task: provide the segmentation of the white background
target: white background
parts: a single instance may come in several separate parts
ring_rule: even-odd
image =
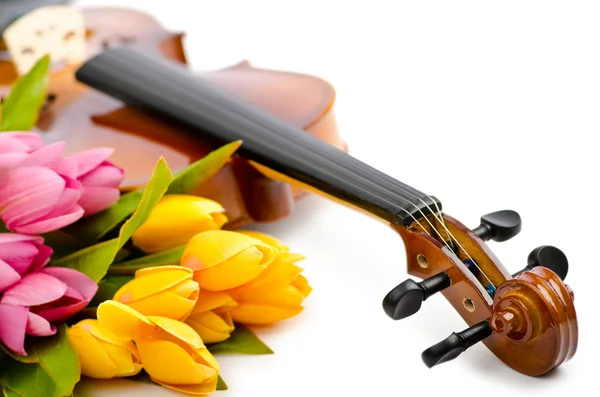
[[[317,197],[300,202],[293,216],[275,224],[259,226],[309,258],[302,264],[314,290],[300,316],[276,326],[256,331],[277,353],[270,356],[218,356],[229,391],[216,394],[229,397],[331,396],[461,395],[560,396],[586,389],[595,390],[599,355],[597,305],[600,262],[598,258],[598,134],[600,127],[600,6],[599,2],[372,1],[277,0],[211,1],[78,1],[79,5],[116,4],[131,6],[154,13],[169,29],[187,32],[186,47],[192,66],[199,71],[220,68],[248,58],[255,66],[314,74],[331,82],[337,90],[336,112],[340,130],[353,155],[408,184],[440,198],[447,212],[473,228],[484,213],[507,208],[518,210],[524,221],[522,234],[507,243],[489,243],[510,272],[523,268],[530,249],[543,244],[557,245],[569,256],[571,267],[567,281],[575,292],[580,328],[580,344],[575,358],[544,378],[532,378],[518,374],[501,363],[482,345],[475,346],[456,360],[430,370],[421,363],[420,352],[466,325],[441,295],[430,299],[418,314],[399,323],[388,319],[380,308],[385,293],[407,277],[402,239],[387,227],[359,213]],[[112,383],[83,382],[76,396],[172,396],[166,389],[119,381]]]

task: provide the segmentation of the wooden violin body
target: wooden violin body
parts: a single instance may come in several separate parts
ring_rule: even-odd
[[[164,156],[172,171],[178,171],[216,149],[215,144],[198,136],[192,137],[169,123],[150,117],[115,100],[99,93],[76,81],[74,73],[79,64],[56,67],[52,72],[48,90],[49,100],[38,122],[37,130],[46,142],[66,140],[68,154],[95,147],[111,147],[116,150],[110,160],[125,170],[124,190],[138,187],[146,182],[158,158]],[[335,93],[333,87],[325,81],[312,76],[254,68],[246,61],[225,69],[202,73],[203,77],[226,90],[281,118],[332,145],[342,149],[346,148],[338,134],[333,108]],[[295,200],[306,194],[302,190],[277,181],[270,180],[259,173],[242,158],[237,158],[193,193],[219,201],[226,209],[229,222],[226,228],[235,228],[253,221],[274,221],[291,213]],[[88,31],[88,53],[92,56],[112,47],[122,45],[134,45],[148,52],[186,65],[186,61],[181,34],[168,33],[155,19],[139,11],[119,8],[92,8],[83,10]],[[17,76],[12,63],[0,60],[0,94],[6,95]]]

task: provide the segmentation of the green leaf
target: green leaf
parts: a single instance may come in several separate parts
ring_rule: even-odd
[[[263,342],[248,328],[240,324],[236,323],[234,332],[232,332],[230,338],[222,342],[207,345],[207,347],[212,354],[250,354],[254,355],[273,354],[273,351]]]
[[[123,262],[113,264],[108,270],[108,274],[117,275],[133,275],[137,270],[152,266],[158,266],[179,265],[182,256],[186,246],[181,246],[169,250]]]
[[[197,161],[175,175],[174,179],[169,188],[166,194],[186,194],[190,193],[194,190],[201,184],[217,173],[229,160],[242,143],[242,141],[234,141],[215,150],[203,158]]]
[[[98,285],[99,286],[98,291],[89,305],[93,306],[97,306],[101,303],[107,300],[112,300],[116,292],[125,284],[133,279],[133,276],[115,276],[109,275],[100,281]]]
[[[227,385],[221,376],[220,374],[218,377],[216,388],[216,390],[228,390],[228,386]]]
[[[32,363],[39,362],[39,360],[35,352],[32,352],[31,349],[30,349],[26,347],[26,351],[28,352],[28,356],[22,356],[15,353],[11,351],[4,346],[0,343],[0,351],[2,351],[8,356],[14,360],[19,361],[25,363]]]
[[[142,198],[132,216],[124,223],[119,232],[119,237],[86,248],[52,262],[52,265],[66,267],[75,269],[86,274],[95,281],[99,282],[104,276],[120,250],[130,238],[137,228],[141,226],[146,220],[152,209],[163,196],[172,180],[172,175],[165,160],[161,157],[154,169],[151,179],[144,190]]]
[[[46,97],[46,89],[48,82],[48,74],[50,59],[48,54],[38,61],[28,73],[19,79],[2,105],[2,119],[0,123],[0,131],[30,131],[36,123],[41,109]]]
[[[64,231],[81,239],[87,242],[94,242],[99,240],[124,221],[130,215],[135,211],[141,200],[143,195],[143,190],[136,190],[124,194],[120,197],[119,201],[103,211],[81,220],[63,229]]]
[[[35,397],[43,396],[48,397],[63,397],[71,395],[76,384],[80,379],[80,366],[76,352],[69,342],[66,324],[58,327],[57,334],[50,337],[37,338],[29,345],[29,350],[37,355],[39,361],[35,363],[26,363],[15,361],[8,365],[2,375],[3,392],[6,396]]]
[[[19,394],[7,388],[3,388],[3,393],[4,397],[21,397]]]

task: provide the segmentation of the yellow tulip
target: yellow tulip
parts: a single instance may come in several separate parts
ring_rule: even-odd
[[[230,231],[217,230],[199,233],[188,242],[181,259],[181,265],[194,270],[194,278],[199,284],[201,289],[212,291],[220,291],[237,287],[255,278],[262,272],[277,253],[277,250],[260,240],[247,235]]]
[[[112,299],[116,301],[126,304],[144,315],[151,315],[167,317],[182,321],[190,314],[198,298],[199,284],[193,280],[193,270],[179,266],[160,266],[141,269],[135,272],[135,278],[120,288]]]
[[[185,322],[192,327],[200,336],[205,343],[211,343],[220,342],[228,339],[235,328],[231,316],[230,311],[236,307],[236,302],[228,295],[222,292],[213,292],[205,290],[201,291],[196,305]]]
[[[219,372],[219,366],[212,354],[208,351],[199,335],[187,324],[166,317],[156,316],[144,316],[130,307],[115,301],[105,301],[98,306],[97,315],[99,323],[110,332],[124,339],[132,339],[137,347],[143,368],[154,381],[164,386],[174,390],[194,395],[202,395],[209,394],[215,391]]]
[[[145,253],[154,253],[185,245],[195,234],[205,231],[220,229],[227,221],[224,209],[219,203],[205,198],[189,195],[165,195],[152,210],[147,220],[132,236],[133,243]]]
[[[71,327],[68,332],[69,338],[78,355],[81,366],[82,374],[91,378],[104,379],[132,376],[138,374],[141,370],[140,358],[135,345],[129,340],[121,339],[105,330],[97,320],[87,319],[79,322]]]
[[[303,310],[302,303],[312,290],[305,278],[300,273],[304,270],[293,263],[305,259],[300,255],[289,252],[288,248],[280,241],[262,233],[245,231],[241,233],[250,235],[275,247],[278,252],[276,256],[262,273],[252,280],[236,288],[226,291],[234,300],[238,304],[231,312],[232,319],[236,322],[248,324],[268,324],[290,318],[298,314]]]

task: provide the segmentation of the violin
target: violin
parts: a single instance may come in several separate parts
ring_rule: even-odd
[[[515,211],[505,210],[485,215],[473,230],[445,212],[440,200],[409,186],[303,131],[297,126],[224,89],[209,79],[195,75],[181,64],[138,49],[122,47],[109,49],[92,58],[77,70],[76,79],[106,95],[143,111],[154,120],[167,120],[201,140],[208,139],[222,144],[239,140],[243,141],[238,153],[265,177],[320,194],[375,217],[398,232],[406,248],[408,273],[422,281],[406,280],[385,295],[382,305],[384,312],[396,321],[418,313],[423,301],[441,292],[467,324],[467,328],[428,348],[422,354],[422,359],[429,368],[454,359],[477,342],[483,342],[490,351],[511,368],[526,375],[539,376],[570,360],[577,351],[578,325],[573,292],[564,282],[568,269],[568,261],[563,252],[552,246],[538,247],[529,255],[527,268],[511,274],[489,248],[486,241],[506,241],[521,231],[521,218]]]
[[[167,122],[150,117],[107,96],[102,95],[77,81],[74,74],[79,64],[55,65],[51,72],[46,103],[38,121],[36,130],[45,142],[66,141],[66,153],[72,153],[96,147],[111,147],[116,150],[110,160],[124,170],[123,190],[130,190],[141,186],[148,180],[158,158],[162,155],[175,173],[217,148],[213,143],[184,134]],[[335,147],[345,150],[345,145],[338,133],[333,107],[335,98],[334,88],[324,80],[308,75],[255,68],[247,61],[224,69],[202,73],[202,78],[307,132]],[[264,222],[277,220],[291,213],[295,201],[306,195],[305,191],[281,182],[269,179],[257,171],[244,159],[238,157],[192,193],[215,200],[224,206],[229,221],[225,228],[233,229],[255,221]],[[86,27],[87,52],[91,57],[113,47],[125,45],[134,46],[142,51],[177,62],[183,66],[187,65],[181,34],[168,32],[154,17],[137,10],[115,7],[82,9]],[[19,75],[8,57],[0,58],[0,94],[6,95]],[[130,155],[135,147],[135,156]]]

